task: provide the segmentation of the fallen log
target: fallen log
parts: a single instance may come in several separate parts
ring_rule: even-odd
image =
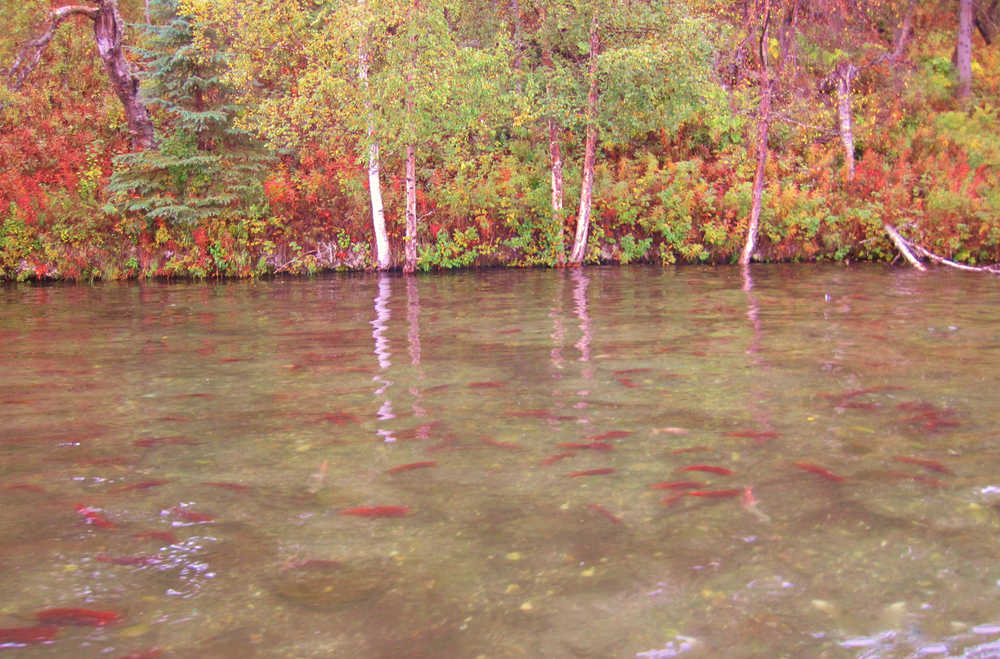
[[[926,267],[915,257],[909,247],[908,243],[891,224],[884,224],[884,229],[899,251],[908,262],[916,269],[920,271],[926,271]]]
[[[1000,275],[1000,265],[973,266],[956,262],[937,255],[922,247],[903,238],[891,224],[883,224],[885,231],[904,258],[917,270],[923,271],[927,269],[914,254],[914,252],[927,259],[937,264],[970,272],[984,272]]]

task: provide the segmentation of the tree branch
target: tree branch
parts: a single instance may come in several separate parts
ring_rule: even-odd
[[[43,33],[38,37],[25,43],[19,50],[7,74],[7,88],[12,91],[18,91],[23,85],[26,78],[37,66],[44,52],[59,26],[70,17],[76,15],[84,15],[92,20],[96,20],[100,8],[80,5],[68,5],[52,10],[48,18],[48,25]]]
[[[913,249],[927,258],[936,263],[961,270],[977,272],[987,272],[1000,275],[1000,266],[995,265],[989,266],[971,266],[955,262],[936,255],[918,245],[913,245]]]
[[[785,123],[793,125],[813,131],[817,133],[819,137],[828,139],[838,136],[838,131],[829,128],[803,122],[795,119],[782,112],[772,112],[773,117]],[[752,113],[744,113],[744,116],[752,116]]]

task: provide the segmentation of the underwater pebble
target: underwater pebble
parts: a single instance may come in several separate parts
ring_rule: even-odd
[[[916,653],[920,656],[936,654],[945,654],[948,652],[948,648],[943,644],[934,644],[919,648]]]
[[[992,624],[988,624],[986,625],[979,625],[972,628],[972,632],[976,634],[991,634],[1000,633],[1000,625]]]
[[[837,615],[838,611],[835,605],[827,601],[818,599],[811,600],[811,604],[815,609],[832,616]]]
[[[694,648],[697,641],[694,637],[678,636],[676,641],[669,641],[665,648],[636,653],[636,658],[649,659],[667,659],[688,651]]]

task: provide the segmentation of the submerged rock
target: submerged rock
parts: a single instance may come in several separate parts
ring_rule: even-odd
[[[280,596],[299,605],[319,609],[333,608],[379,598],[398,582],[398,574],[389,566],[377,561],[358,564],[331,562],[324,562],[305,564],[284,570],[275,577],[272,589]]]

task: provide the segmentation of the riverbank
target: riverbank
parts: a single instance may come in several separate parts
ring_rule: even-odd
[[[92,219],[70,225],[63,223],[28,222],[12,213],[4,223],[0,243],[0,281],[75,281],[159,279],[257,278],[283,274],[310,275],[335,271],[370,271],[375,269],[374,244],[338,229],[300,233],[280,219],[208,222],[194,228],[159,226],[153,231],[133,227],[99,214]],[[724,264],[737,262],[746,224],[731,212],[697,224],[688,218],[680,225],[651,227],[648,220],[637,220],[631,225],[619,222],[607,211],[593,225],[585,264]],[[902,257],[886,230],[887,214],[870,201],[837,217],[828,212],[824,216],[773,217],[764,223],[756,260],[760,262],[890,262]],[[451,231],[430,225],[418,244],[418,270],[428,271],[486,267],[561,267],[564,263],[556,241],[532,240],[532,233],[481,231],[476,223]],[[997,220],[946,223],[902,220],[900,231],[909,242],[940,256],[973,266],[1000,262]],[[403,242],[401,230],[389,235],[394,271],[402,268]],[[779,200],[802,192],[776,190]],[[962,228],[965,243],[950,231],[957,224]],[[571,220],[563,227],[566,234],[572,229]]]
[[[462,98],[474,122],[439,120],[417,146],[385,138],[374,161],[363,130],[351,130],[330,118],[299,117],[306,127],[293,136],[241,119],[223,101],[238,90],[212,77],[218,110],[201,118],[213,128],[191,127],[186,102],[153,83],[145,92],[167,108],[154,111],[157,147],[130,144],[121,104],[110,91],[86,24],[67,24],[26,87],[0,99],[0,279],[12,281],[243,278],[377,268],[434,270],[476,267],[556,267],[573,263],[736,263],[759,210],[759,232],[754,259],[763,262],[887,262],[900,256],[885,227],[896,227],[902,238],[943,258],[974,266],[1000,261],[1000,50],[973,34],[972,87],[950,58],[956,47],[953,11],[911,4],[874,17],[862,11],[839,18],[833,33],[825,12],[802,14],[798,50],[784,55],[795,73],[775,88],[773,114],[762,114],[759,70],[736,40],[684,70],[697,94],[683,104],[669,88],[663,97],[648,95],[673,78],[614,79],[615,66],[634,72],[641,45],[603,52],[599,105],[584,105],[587,55],[564,43],[566,71],[575,71],[576,91],[562,90],[576,104],[566,116],[551,113],[545,65],[528,71],[518,57],[499,62],[516,91],[534,79],[537,89],[529,108],[488,98]],[[177,30],[216,24],[198,13],[171,16]],[[295,80],[270,80],[267,100],[299,92]],[[136,42],[174,52],[176,44],[140,30],[131,36]],[[168,81],[174,78],[150,56],[136,67]],[[728,17],[714,14],[696,19],[725,32]],[[58,75],[58,62],[80,62],[73,78]],[[537,16],[537,48],[554,47]],[[252,95],[241,100],[243,116],[266,100]],[[847,87],[834,87],[830,71],[847,76]],[[0,55],[11,61],[14,42],[0,44]],[[357,55],[351,55],[348,90],[353,88]],[[384,229],[389,255],[375,253]],[[329,135],[308,126],[339,126]],[[177,43],[190,43],[191,34],[180,30]],[[980,12],[980,31],[993,24]],[[26,15],[20,31],[32,34]],[[673,53],[662,43],[653,52]]]
[[[106,193],[114,156],[125,145],[110,139],[70,147],[59,162],[34,151],[3,173],[0,194],[7,210],[0,213],[0,280],[109,280],[159,278],[237,278],[376,269],[376,257],[365,170],[354,156],[329,157],[319,151],[274,165],[262,187],[263,202],[242,212],[232,210],[188,224],[113,212]],[[971,265],[1000,262],[1000,151],[988,134],[1000,132],[1000,111],[983,107],[964,114],[948,110],[928,115],[918,127],[903,121],[874,125],[850,181],[834,142],[789,143],[774,149],[766,167],[756,260],[763,262],[887,262],[900,256],[884,227],[895,226],[904,238],[944,258]],[[595,176],[590,232],[584,263],[735,263],[744,244],[752,196],[753,146],[731,139],[698,137],[699,125],[625,148],[602,148]],[[526,137],[501,149],[480,154],[463,175],[442,162],[423,173],[428,182],[418,196],[417,269],[425,270],[504,266],[556,267],[566,262],[577,220],[580,170],[567,168],[564,211],[554,218],[549,198],[548,161]],[[403,267],[405,239],[404,182],[392,171],[386,178],[385,213],[392,268]],[[6,162],[14,162],[15,133],[0,140]],[[567,151],[567,164],[580,154]]]

